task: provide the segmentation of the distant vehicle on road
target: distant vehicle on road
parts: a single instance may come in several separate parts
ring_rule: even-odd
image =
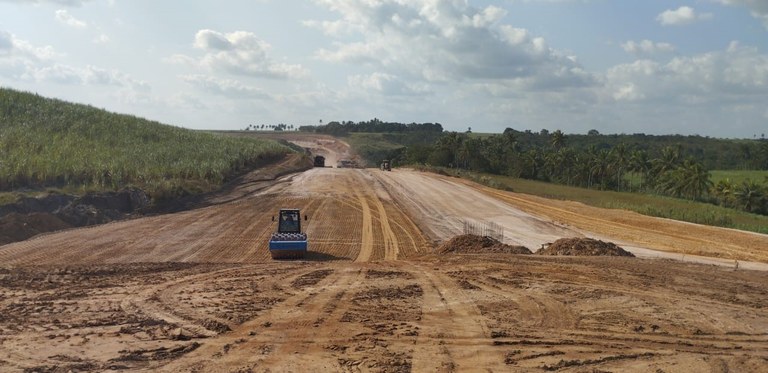
[[[325,167],[325,157],[323,156],[318,155],[314,157],[314,167]]]

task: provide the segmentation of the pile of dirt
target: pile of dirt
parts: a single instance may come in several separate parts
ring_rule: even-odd
[[[113,221],[122,220],[149,207],[150,199],[145,192],[137,188],[126,188],[118,192],[90,193],[80,197],[62,194],[53,193],[37,198],[28,197],[22,198],[14,203],[0,206],[0,245],[25,240],[41,233],[51,232],[74,227],[81,227],[107,223]]]
[[[38,213],[22,214],[13,212],[0,217],[0,245],[25,240],[41,233],[56,231],[71,228],[72,226],[51,213]]]
[[[491,237],[467,234],[454,237],[440,246],[437,250],[438,254],[459,253],[499,253],[522,254],[533,254],[530,250],[522,246],[507,245]]]
[[[587,238],[562,238],[536,252],[536,254],[543,255],[556,255],[579,256],[614,256],[634,257],[636,256],[613,243]]]

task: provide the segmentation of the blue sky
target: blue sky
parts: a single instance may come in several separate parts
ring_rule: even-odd
[[[205,129],[240,129],[250,124],[314,124],[336,120],[360,121],[375,118],[403,122],[440,122],[447,130],[501,132],[508,126],[520,130],[560,129],[567,133],[585,133],[592,128],[604,133],[693,134],[717,137],[753,138],[768,131],[768,0],[511,0],[503,1],[411,0],[218,1],[140,0],[0,0],[0,85],[190,128]]]

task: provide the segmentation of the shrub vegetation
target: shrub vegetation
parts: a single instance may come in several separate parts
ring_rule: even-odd
[[[180,128],[128,115],[116,114],[84,105],[75,104],[8,89],[0,89],[0,191],[9,191],[21,188],[73,188],[103,190],[112,190],[131,185],[145,189],[155,197],[161,198],[211,190],[230,178],[248,169],[273,161],[292,150],[272,140],[227,137]]]

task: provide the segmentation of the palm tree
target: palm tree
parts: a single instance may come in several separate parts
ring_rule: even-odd
[[[673,170],[669,170],[663,173],[658,180],[657,189],[661,193],[689,199],[698,199],[707,193],[712,186],[709,173],[700,162],[698,162],[691,158],[688,158],[679,166]]]
[[[651,169],[649,175],[652,183],[657,183],[662,177],[663,179],[665,173],[674,170],[679,166],[681,159],[680,150],[680,146],[668,146],[662,149],[661,157],[651,160]]]
[[[515,134],[513,129],[509,128],[506,128],[503,133],[504,144],[505,148],[508,152],[515,152],[517,149],[517,138]]]
[[[558,129],[550,135],[551,137],[551,142],[553,147],[557,150],[558,150],[565,146],[566,141],[566,137],[564,133],[560,130]]]
[[[641,150],[634,150],[631,154],[629,160],[629,170],[640,174],[640,184],[638,189],[642,189],[645,180],[650,170],[651,164],[648,158],[648,152]]]
[[[521,177],[529,179],[534,179],[538,176],[539,170],[540,158],[538,152],[534,149],[524,152],[522,159],[523,166],[521,172]]]
[[[758,212],[765,207],[766,201],[765,188],[751,180],[747,179],[734,189],[734,195],[738,207],[748,212]]]
[[[691,158],[687,158],[684,162],[682,166],[678,169],[680,173],[680,185],[679,185],[681,194],[691,199],[698,199],[705,195],[709,191],[713,184],[711,180],[709,171],[705,169],[701,163]]]
[[[629,161],[628,155],[628,151],[627,147],[624,143],[620,143],[614,147],[611,151],[612,161],[612,168],[616,170],[617,190],[621,192],[621,185],[622,183],[624,170],[626,169]]]
[[[559,165],[559,172],[561,181],[565,181],[567,185],[571,186],[575,177],[577,176],[577,171],[576,167],[578,164],[578,153],[572,149],[568,148],[564,148],[559,151],[561,162]]]
[[[725,179],[717,182],[712,188],[712,192],[718,200],[720,205],[727,207],[733,207],[735,202],[734,197],[734,186],[730,179]]]
[[[606,177],[608,175],[610,167],[610,152],[604,149],[596,153],[593,159],[591,159],[590,170],[591,181],[590,184],[599,183],[600,185],[600,189],[605,189],[607,185],[608,181]]]
[[[554,181],[558,182],[562,179],[561,176],[561,168],[564,161],[562,152],[558,151],[549,151],[545,153],[543,158],[546,177],[547,177],[548,181]]]

